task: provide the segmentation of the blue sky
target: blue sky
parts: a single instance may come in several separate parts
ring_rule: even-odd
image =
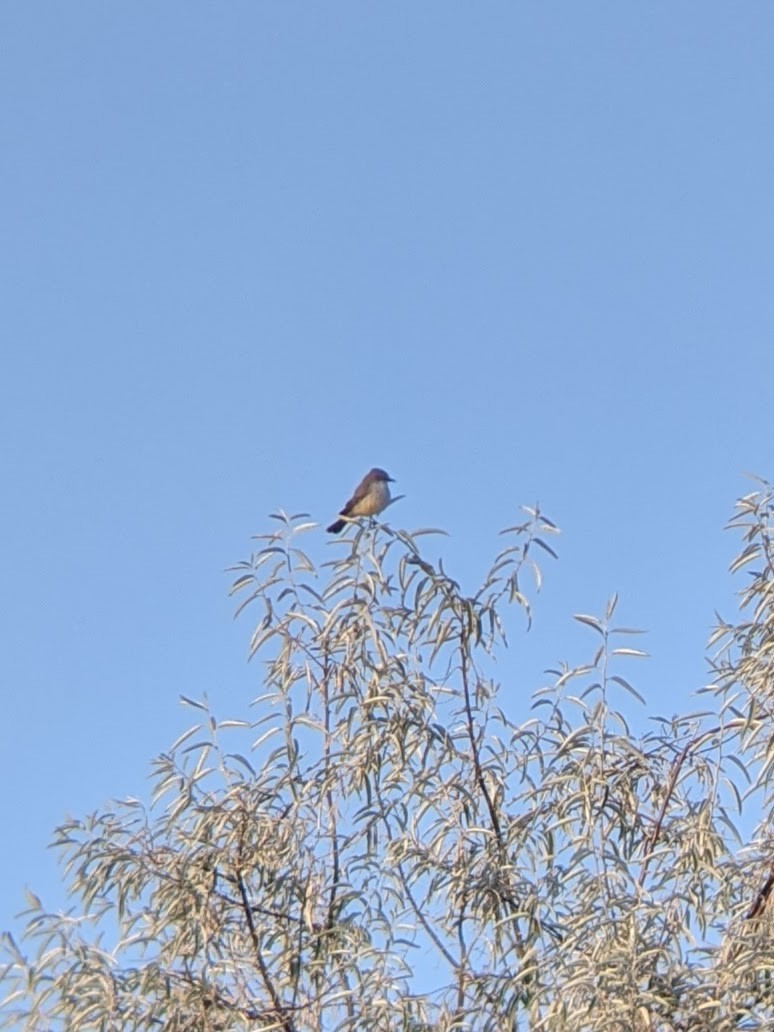
[[[617,590],[621,623],[647,628],[650,660],[625,673],[648,698],[647,715],[693,709],[690,692],[706,680],[704,646],[716,606],[731,614],[733,585],[726,571],[737,542],[721,530],[749,470],[772,478],[774,83],[774,9],[769,3],[326,3],[31,4],[10,0],[0,7],[2,394],[0,409],[1,536],[2,824],[9,847],[0,851],[0,927],[21,907],[25,883],[54,903],[62,896],[48,843],[55,823],[119,796],[145,794],[150,760],[191,722],[176,698],[209,693],[219,717],[245,716],[261,670],[245,666],[250,617],[233,624],[224,568],[246,556],[272,510],[309,511],[324,527],[370,465],[386,466],[406,498],[389,512],[393,525],[446,527],[452,537],[427,546],[472,590],[521,504],[538,502],[563,530],[529,640],[517,638],[501,667],[506,696],[525,706],[545,666],[588,657],[597,642],[570,619],[573,612],[599,612]],[[328,555],[323,530],[306,541],[316,559]]]

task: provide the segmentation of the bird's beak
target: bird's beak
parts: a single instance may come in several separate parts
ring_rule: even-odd
[[[395,479],[388,475],[387,477],[387,481],[391,482],[395,482]]]

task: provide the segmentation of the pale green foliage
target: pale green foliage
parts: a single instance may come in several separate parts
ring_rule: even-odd
[[[530,616],[525,579],[541,584],[536,557],[551,552],[552,523],[531,509],[473,597],[419,551],[423,534],[356,527],[319,570],[298,545],[310,525],[280,514],[278,528],[239,570],[235,586],[248,613],[259,612],[249,651],[262,670],[263,694],[238,720],[216,721],[203,703],[186,700],[200,718],[156,764],[153,806],[129,800],[85,820],[69,820],[56,834],[75,904],[72,914],[50,914],[32,897],[24,943],[6,939],[5,1023],[28,1029],[284,1030],[611,1030],[724,1030],[773,1027],[774,999],[769,893],[774,885],[774,842],[769,823],[774,751],[774,568],[771,489],[766,485],[737,506],[746,549],[737,564],[752,572],[742,598],[745,622],[718,626],[710,711],[656,723],[657,730],[637,739],[623,712],[638,697],[627,668],[642,655],[633,632],[613,627],[615,598],[602,618],[578,616],[595,640],[587,665],[550,671],[550,683],[529,696],[510,674],[504,629],[509,605]],[[761,827],[744,845],[728,815],[741,808],[751,794]]]

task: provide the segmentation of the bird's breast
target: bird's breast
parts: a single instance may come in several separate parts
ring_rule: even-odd
[[[357,515],[368,516],[378,515],[388,504],[390,500],[390,492],[387,482],[379,481],[371,486],[369,490],[357,506]]]

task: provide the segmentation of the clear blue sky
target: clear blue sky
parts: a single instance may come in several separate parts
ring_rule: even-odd
[[[509,697],[525,699],[556,659],[581,660],[597,642],[570,619],[573,612],[598,612],[617,589],[621,622],[647,628],[651,660],[625,672],[649,698],[647,712],[670,714],[694,706],[689,693],[705,680],[704,645],[716,607],[732,612],[727,564],[737,542],[721,530],[748,470],[774,477],[774,216],[774,7],[768,2],[621,3],[275,2],[130,4],[5,2],[0,8],[0,285],[2,317],[0,671],[2,685],[0,927],[21,907],[25,882],[54,903],[61,895],[48,840],[65,812],[82,813],[116,796],[146,794],[149,761],[192,722],[176,697],[209,693],[219,717],[244,716],[261,671],[244,665],[251,619],[232,622],[224,567],[246,556],[272,509],[306,510],[325,525],[370,465],[386,466],[406,496],[389,517],[406,528],[441,524],[452,534],[429,545],[471,589],[521,503],[538,501],[564,531],[528,643],[518,637],[501,671]],[[327,555],[323,531],[306,540],[316,558]]]

